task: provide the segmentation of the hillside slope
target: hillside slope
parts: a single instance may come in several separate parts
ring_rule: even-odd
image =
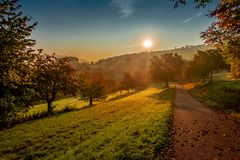
[[[168,53],[177,53],[183,57],[185,59],[191,59],[195,53],[199,50],[203,51],[206,50],[211,49],[213,48],[206,46],[202,45],[199,45],[195,46],[188,46],[171,50],[157,51],[147,52],[128,54],[109,58],[100,60],[98,62],[89,64],[83,63],[76,65],[76,60],[74,65],[83,70],[87,68],[103,71],[101,72],[105,73],[107,79],[109,79],[117,81],[121,81],[123,77],[124,73],[128,72],[134,76],[138,75],[141,78],[145,77],[148,73],[149,68],[150,60],[153,56],[160,56],[161,54]]]
[[[18,125],[13,128],[4,130],[0,132],[0,159],[152,159],[161,156],[160,151],[168,143],[168,134],[172,111],[171,112],[172,101],[174,94],[174,89],[169,89],[165,90],[154,87],[139,92],[133,95],[121,99],[106,103],[102,103],[90,108],[82,110],[58,115],[34,121],[32,121]]]

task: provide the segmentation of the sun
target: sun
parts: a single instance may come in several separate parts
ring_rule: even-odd
[[[143,44],[146,49],[147,47],[147,49],[152,47],[153,44],[151,40],[150,39],[146,39],[148,40],[145,40]]]

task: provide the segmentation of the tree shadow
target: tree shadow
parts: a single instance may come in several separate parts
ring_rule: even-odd
[[[137,89],[132,92],[125,94],[118,95],[114,97],[107,100],[106,101],[106,102],[110,102],[124,98],[135,94],[146,89],[147,88],[139,88],[141,89]]]
[[[9,124],[7,125],[9,126],[2,128],[0,128],[0,131],[4,129],[8,129],[12,128],[17,125],[20,124],[28,122],[31,122],[35,120],[38,120],[51,117],[55,117],[60,116],[64,114],[75,112],[76,112],[87,109],[94,107],[92,106],[87,105],[85,106],[84,106],[80,108],[73,107],[71,108],[65,109],[65,108],[61,110],[57,111],[54,111],[54,112],[50,114],[46,111],[36,112],[32,114],[23,116],[21,117],[17,117],[19,118],[13,119],[13,121]]]
[[[172,100],[173,98],[171,93],[175,92],[175,89],[173,88],[165,88],[164,90],[159,93],[157,93],[153,94],[147,97],[151,98],[156,99],[161,101]]]

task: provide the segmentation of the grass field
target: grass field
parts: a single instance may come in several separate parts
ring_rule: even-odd
[[[233,114],[235,116],[240,117],[240,94],[239,96],[240,88],[240,81],[218,81],[220,82],[215,82],[211,84],[197,85],[199,86],[191,85],[185,85],[185,87],[189,89],[191,94],[192,94],[199,99],[204,102],[210,107],[224,111],[224,112]]]
[[[160,152],[168,143],[169,139],[168,135],[171,124],[172,107],[172,101],[174,93],[174,89],[170,89],[164,90],[156,87],[152,87],[134,94],[127,97],[106,103],[102,103],[98,104],[93,107],[77,111],[60,114],[38,120],[31,121],[17,125],[13,128],[4,130],[0,132],[0,159],[87,159],[145,159],[162,158]],[[70,98],[68,102],[72,102]]]
[[[81,108],[88,105],[89,104],[85,101],[79,100],[77,98],[71,97],[72,98],[67,98],[63,99],[53,102],[54,107],[55,105],[54,111],[59,111],[63,110],[65,106],[72,106],[76,108]],[[43,112],[43,111],[47,112],[47,103],[42,104],[36,105],[29,109],[29,111],[23,114],[32,114],[38,112]]]
[[[74,108],[75,109],[80,109],[85,107],[89,105],[89,103],[88,102],[83,100],[79,100],[79,98],[75,97],[69,97],[71,98],[67,98],[55,101],[56,102],[53,102],[54,107],[54,111],[57,112],[63,111],[66,106],[70,106]],[[34,105],[34,106],[30,108],[27,112],[23,113],[20,113],[19,117],[20,116],[29,116],[33,114],[35,114],[39,112],[47,112],[47,103],[43,103],[43,104]],[[131,90],[129,93],[125,90],[121,92],[121,94],[118,92],[112,94],[107,97],[106,100],[98,101],[96,102],[95,100],[94,104],[98,104],[105,101],[111,101],[117,99],[121,98],[119,97],[124,97],[131,94],[135,93],[135,90]]]

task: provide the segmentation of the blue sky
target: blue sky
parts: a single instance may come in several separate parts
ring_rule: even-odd
[[[159,50],[170,49],[187,45],[202,44],[199,33],[207,28],[213,20],[207,17],[208,10],[214,8],[215,4],[211,4],[207,7],[203,9],[195,9],[194,4],[190,2],[185,6],[174,9],[173,3],[167,0],[20,0],[24,14],[32,16],[34,21],[38,21],[39,23],[36,29],[33,33],[32,38],[37,40],[36,48],[41,48],[50,53],[54,52],[61,55],[75,56],[82,59],[91,60],[95,60],[122,54],[145,51],[142,45],[144,39],[152,39],[154,44],[151,50]]]

